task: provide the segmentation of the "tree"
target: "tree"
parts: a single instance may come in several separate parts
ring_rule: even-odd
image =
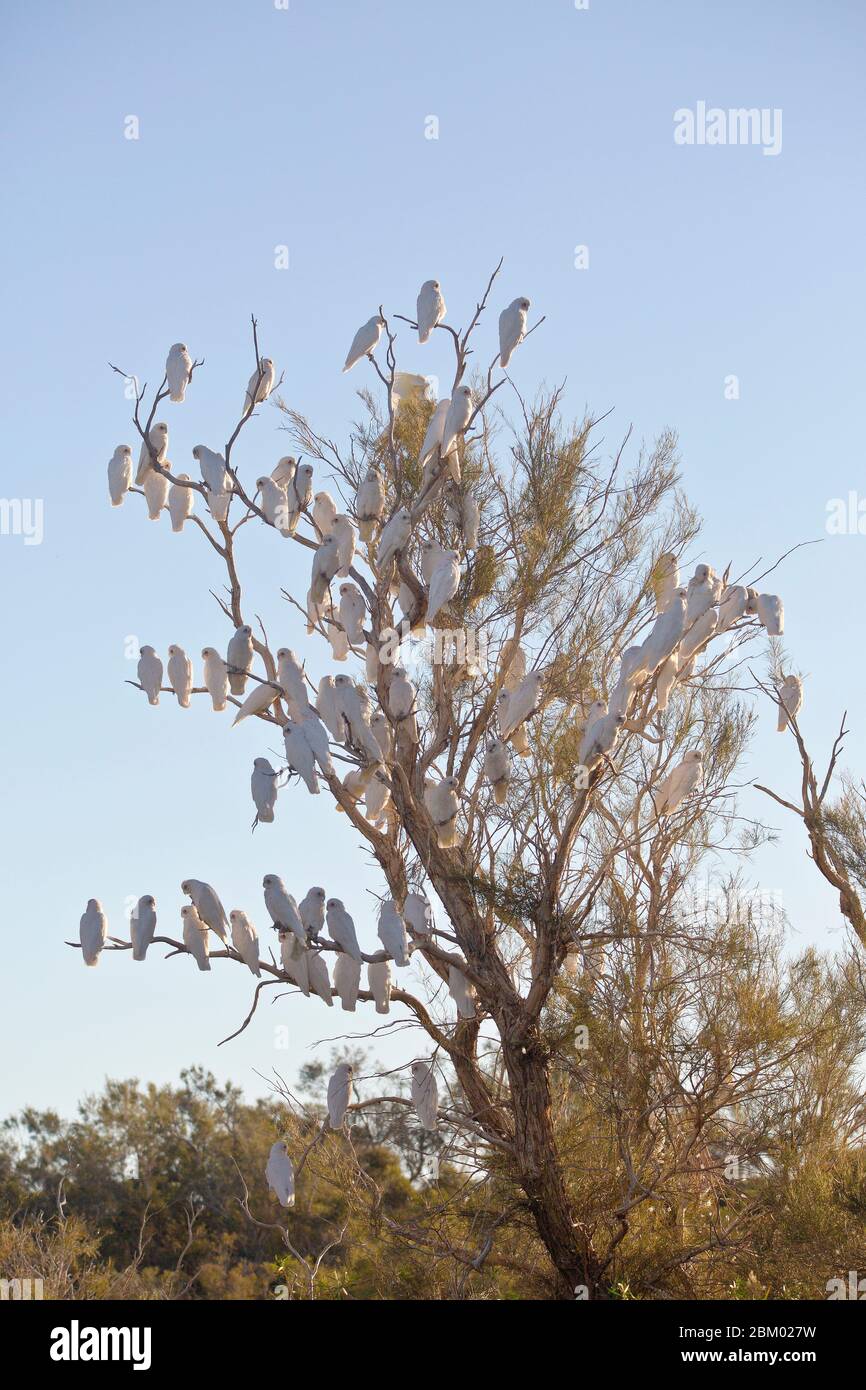
[[[407,1248],[443,1253],[471,1276],[502,1256],[554,1297],[606,1297],[635,1279],[649,1292],[727,1270],[761,1224],[769,1181],[780,1182],[817,1082],[802,1061],[837,1046],[832,1141],[847,1151],[862,1143],[864,1113],[849,1088],[863,1038],[862,995],[852,962],[782,959],[779,924],[755,905],[736,872],[712,880],[709,857],[746,857],[763,840],[764,828],[738,814],[736,773],[757,716],[751,688],[741,689],[750,647],[766,629],[780,677],[781,604],[749,582],[699,566],[686,591],[679,588],[679,564],[698,536],[698,520],[679,490],[675,436],[635,450],[629,433],[606,463],[597,419],[563,423],[560,387],[529,400],[497,362],[472,376],[471,360],[500,268],[495,269],[464,330],[439,322],[454,347],[453,407],[446,439],[423,379],[397,370],[397,322],[417,328],[414,318],[380,314],[366,326],[365,355],[385,394],[360,390],[363,415],[342,447],[280,398],[253,319],[254,367],[243,412],[220,455],[211,454],[200,483],[171,473],[152,429],[169,386],[136,388],[134,422],[142,443],[145,474],[202,497],[211,519],[191,518],[227,571],[227,591],[216,599],[231,629],[254,624],[240,576],[238,536],[250,523],[281,532],[311,552],[311,593],[284,597],[304,613],[317,650],[354,663],[355,682],[334,716],[323,684],[299,692],[260,622],[252,633],[254,717],[287,733],[294,755],[278,777],[329,793],[377,860],[386,904],[404,912],[408,892],[428,894],[441,909],[429,931],[407,920],[413,958],[424,962],[427,998],[395,985],[390,998],[426,1039],[452,1092],[439,1123],[468,1181],[400,1221],[383,1214],[381,1192],[372,1176],[346,1184],[373,1224]],[[257,491],[241,481],[241,438],[270,390],[300,451],[337,483],[345,511],[339,547],[329,536],[333,515],[314,506],[298,460],[285,459]],[[330,753],[300,756],[294,734],[320,728],[309,694],[330,727]],[[263,960],[248,1024],[262,990],[292,981],[276,959]],[[330,593],[340,571],[361,602],[360,623]],[[353,1113],[410,1106],[394,1093],[357,1102]],[[412,636],[426,628],[432,589],[444,600],[420,655]],[[336,956],[342,948],[310,929],[303,949]],[[498,407],[507,386],[517,409],[511,425]],[[798,740],[796,714],[767,686]],[[841,1008],[846,1020],[841,1043],[830,1019]],[[227,944],[210,958],[241,959]],[[456,1020],[445,990],[462,1000]],[[177,953],[185,944],[159,935]]]

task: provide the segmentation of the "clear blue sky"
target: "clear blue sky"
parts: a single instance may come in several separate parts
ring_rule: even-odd
[[[178,931],[181,877],[204,877],[266,927],[259,887],[264,871],[280,872],[299,896],[315,881],[346,900],[369,943],[374,929],[363,895],[377,881],[327,801],[287,794],[275,824],[250,836],[250,760],[265,750],[259,730],[164,702],[154,711],[125,682],[124,637],[194,652],[227,636],[208,589],[221,575],[202,537],[147,522],[137,499],[111,512],[104,471],[115,443],[133,438],[121,384],[106,359],[153,380],[176,339],[207,359],[183,407],[171,407],[172,460],[189,467],[195,442],[221,447],[251,369],[248,318],[259,315],[262,346],[285,372],[285,396],[330,435],[343,439],[361,374],[339,375],[354,329],[379,306],[409,312],[422,279],[440,278],[454,322],[464,321],[492,265],[505,255],[499,302],[527,293],[547,321],[514,361],[521,388],[568,379],[567,408],[615,411],[604,432],[612,446],[632,421],[639,440],[673,425],[681,434],[685,486],[708,520],[702,559],[738,570],[824,532],[826,501],[866,485],[863,451],[864,8],[853,0],[592,2],[585,13],[566,0],[408,4],[292,1],[288,13],[263,0],[58,4],[6,8],[2,66],[3,264],[8,284],[2,353],[4,497],[44,499],[44,544],[0,535],[4,613],[2,870],[4,1113],[25,1102],[64,1108],[108,1074],[168,1080],[193,1061],[261,1090],[253,1069],[295,1071],[313,1040],[339,1032],[342,1017],[304,1000],[266,1006],[240,1041],[216,1050],[247,1010],[249,978],[227,964],[201,977],[188,961],[106,956],[92,972],[66,947],[89,895],[100,897],[118,931],[127,895],[155,894],[166,927]],[[866,769],[862,706],[864,537],[839,537],[795,554],[773,579],[787,606],[786,645],[807,677],[803,728],[822,755],[844,706],[850,709],[849,763]],[[805,860],[798,826],[779,815],[786,843],[761,855],[761,879],[787,903],[796,940],[842,944],[835,904]],[[673,142],[673,111],[698,103],[783,109],[783,151],[773,158],[754,147],[680,147]],[[296,548],[249,526],[241,552],[250,600],[276,643],[301,644],[301,632],[277,588],[307,586]],[[796,787],[792,748],[765,711],[748,772],[782,789]],[[238,462],[251,480],[286,451],[276,411],[265,410],[246,435]],[[445,372],[444,344],[409,347],[406,368]],[[291,1025],[290,1051],[274,1051],[274,1024]],[[590,269],[573,269],[574,245],[589,245]],[[289,245],[290,270],[274,270],[274,246]],[[726,375],[739,376],[740,400],[724,400]],[[126,116],[139,117],[140,140],[124,139]],[[427,116],[439,117],[439,140],[423,138]],[[494,316],[483,331],[493,355]]]

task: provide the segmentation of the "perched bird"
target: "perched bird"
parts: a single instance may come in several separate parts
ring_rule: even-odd
[[[247,673],[251,665],[254,651],[250,626],[245,624],[238,627],[229,642],[227,652],[227,667],[236,669],[230,670],[229,677],[231,693],[237,696],[244,694],[248,678]]]
[[[324,889],[319,886],[312,886],[299,904],[299,912],[302,923],[307,933],[319,935],[324,928],[326,894]]]
[[[686,620],[686,589],[677,589],[667,609],[657,617],[653,627],[642,645],[641,668],[648,676],[652,676],[660,664],[669,657],[682,639]]]
[[[142,441],[135,479],[136,485],[142,485],[148,473],[153,472],[153,462],[151,449],[156,456],[156,463],[163,464],[167,454],[168,444],[168,425],[164,422],[157,422],[152,427],[148,435],[148,442]]]
[[[721,633],[729,629],[737,620],[745,615],[748,601],[748,590],[743,586],[728,586],[724,591],[720,602],[717,632]]]
[[[441,561],[443,556],[450,553],[436,539],[423,541],[421,549],[420,564],[422,576],[426,585],[430,585],[433,575]]]
[[[238,909],[230,910],[229,917],[231,925],[231,938],[233,947],[255,977],[261,977],[261,972],[259,964],[258,943],[258,936],[255,928],[245,912]]]
[[[377,709],[370,721],[370,727],[379,749],[383,763],[393,762],[394,754],[394,740],[393,729],[384,711]]]
[[[259,365],[250,377],[244,399],[243,412],[245,413],[256,404],[263,403],[271,393],[275,382],[275,368],[272,358],[260,358]]]
[[[388,692],[389,709],[391,716],[407,731],[410,742],[417,743],[419,739],[415,710],[416,690],[402,667],[394,667]]]
[[[644,675],[642,665],[643,655],[641,646],[633,646],[626,649],[622,654],[617,682],[609,702],[609,709],[615,713],[626,714],[633,692],[642,679]]]
[[[409,942],[405,923],[393,899],[388,898],[383,901],[380,909],[377,932],[385,950],[399,968],[409,965]]]
[[[310,949],[306,954],[306,958],[310,987],[315,994],[329,1007],[333,1007],[332,989],[327,964],[321,953]]]
[[[334,989],[340,999],[343,1011],[355,1012],[361,977],[361,963],[345,953],[339,953],[336,959],[333,972],[333,981]]]
[[[456,594],[459,588],[461,579],[461,565],[457,551],[444,550],[431,578],[429,592],[426,620],[430,625],[440,611]]]
[[[350,1063],[340,1063],[336,1068],[329,1081],[327,1093],[327,1103],[330,1128],[337,1130],[342,1127],[347,1110],[353,1099],[353,1069]]]
[[[377,767],[365,790],[364,800],[367,819],[374,825],[378,827],[387,822],[388,816],[392,806],[390,786],[381,774],[381,770]]]
[[[372,539],[384,511],[385,497],[381,472],[374,464],[368,470],[364,479],[358,487],[355,500],[355,514],[358,522],[360,539],[368,544]]]
[[[411,515],[407,507],[402,507],[395,512],[382,529],[379,539],[376,556],[376,567],[380,577],[386,574],[396,554],[404,549],[411,535]]]
[[[306,945],[306,934],[295,898],[286,890],[283,880],[276,874],[268,874],[263,877],[264,900],[266,908],[275,925],[291,931],[302,945]]]
[[[285,488],[269,475],[263,475],[256,480],[256,490],[260,497],[260,505],[267,522],[287,538],[290,533],[288,523],[289,505]]]
[[[202,480],[207,490],[207,505],[214,518],[221,522],[226,520],[233,484],[231,476],[228,471],[224,456],[203,445],[196,445],[191,452],[199,464]]]
[[[251,791],[257,814],[255,822],[270,823],[274,822],[274,810],[278,793],[277,780],[278,774],[266,757],[255,757],[251,779]]]
[[[718,600],[720,592],[720,583],[711,567],[703,564],[697,566],[694,573],[687,586],[686,628],[703,615]]]
[[[194,879],[186,879],[181,884],[182,892],[190,898],[200,918],[221,940],[224,944],[228,944],[228,920],[225,910],[219,897],[210,884]]]
[[[433,917],[431,905],[424,895],[415,891],[410,891],[406,896],[403,907],[403,918],[413,933],[422,936],[427,936],[433,931]]]
[[[200,971],[210,971],[209,956],[209,939],[207,926],[203,923],[195,907],[190,905],[186,905],[181,908],[181,915],[183,922],[182,938],[185,948],[194,958]]]
[[[411,1099],[422,1128],[433,1133],[437,1128],[438,1102],[438,1089],[432,1063],[417,1061],[412,1064]]]
[[[363,624],[367,614],[366,604],[360,591],[355,584],[348,581],[340,585],[340,593],[339,616],[349,642],[352,646],[361,646],[365,642]]]
[[[283,729],[284,742],[287,762],[289,766],[302,780],[311,794],[319,795],[319,788],[315,770],[315,761],[313,751],[310,743],[303,733],[303,726],[289,719]]]
[[[369,961],[367,965],[367,974],[368,988],[374,999],[377,1014],[388,1014],[389,1010],[393,977],[392,965],[390,959]]]
[[[188,474],[181,472],[178,476],[178,482],[170,485],[168,497],[168,508],[174,533],[181,533],[186,520],[192,515],[194,508],[194,488],[181,486],[177,484],[190,481]]]
[[[656,561],[650,576],[650,584],[654,595],[657,615],[664,612],[668,607],[676,592],[680,586],[678,557],[673,553],[667,552],[660,555]]]
[[[147,695],[150,705],[159,705],[159,694],[162,686],[163,674],[163,664],[152,646],[146,645],[140,648],[140,655],[137,667],[138,680]]]
[[[448,776],[428,788],[425,798],[428,811],[437,831],[438,843],[440,847],[453,847],[458,843],[457,828],[457,819],[459,812],[459,799],[458,795],[459,781],[456,776]]]
[[[325,491],[320,491],[314,495],[312,518],[322,537],[330,534],[335,520],[338,514],[337,506],[330,494]]]
[[[579,762],[589,769],[614,748],[625,720],[625,716],[617,711],[608,711],[602,702],[595,702],[591,707],[579,750]]]
[[[297,464],[296,459],[291,456],[284,456],[278,462],[272,471],[271,475],[272,479],[286,489],[293,480],[296,472]]]
[[[663,712],[667,709],[670,693],[678,675],[679,661],[678,655],[676,651],[660,666],[656,680],[656,692],[657,708],[659,712]]]
[[[528,757],[530,753],[530,747],[524,725],[520,724],[509,734],[506,740],[520,756]],[[497,717],[501,731],[504,721],[508,720],[509,703],[513,692],[504,689],[499,692],[496,703]]]
[[[339,563],[338,576],[344,580],[348,577],[354,557],[357,533],[349,517],[344,514],[338,514],[334,520],[331,534],[336,541],[339,555]]]
[[[112,506],[117,507],[122,505],[124,497],[132,484],[132,451],[130,445],[120,445],[115,449],[108,466],[108,480],[110,497]]]
[[[439,282],[435,279],[423,282],[417,298],[416,311],[419,342],[423,344],[429,340],[432,331],[445,317],[446,307]]]
[[[333,677],[325,676],[319,682],[315,704],[316,710],[323,721],[331,736],[336,742],[344,743],[346,739],[346,729],[344,719],[337,705],[335,681]]]
[[[475,988],[459,968],[452,964],[449,968],[448,989],[457,1007],[458,1017],[462,1019],[474,1019],[476,993]]]
[[[344,777],[342,781],[343,790],[351,799],[356,806],[365,798],[370,785],[374,779],[378,768],[378,764],[372,764],[365,767],[352,769]],[[338,803],[336,810],[340,813],[345,813],[345,808]]]
[[[184,400],[186,388],[189,384],[192,373],[192,362],[185,344],[177,343],[171,347],[166,360],[165,373],[167,384],[169,388],[169,397],[172,402],[178,403]]]
[[[759,594],[756,600],[756,611],[760,622],[770,636],[781,636],[784,631],[784,612],[782,600],[777,595]]]
[[[344,723],[343,741],[347,741],[354,747],[360,750],[368,757],[378,762],[379,746],[368,721],[366,708],[361,697],[361,690],[348,675],[339,675],[334,680],[334,706],[338,715]],[[348,739],[344,728],[348,728]]]
[[[294,531],[299,513],[307,510],[313,500],[313,481],[314,473],[313,466],[309,464],[302,464],[296,468],[292,481],[286,488],[290,511],[296,519],[290,529]]]
[[[204,684],[211,698],[214,711],[219,712],[225,710],[229,691],[229,675],[225,661],[213,647],[205,647],[201,653],[203,661],[203,676]]]
[[[510,754],[506,742],[500,738],[496,738],[488,745],[483,764],[483,774],[485,779],[492,787],[496,805],[503,805],[507,802],[508,789],[512,773]]]
[[[380,340],[385,321],[383,317],[377,314],[367,321],[356,333],[353,340],[343,368],[344,373],[349,371],[355,365],[365,357],[371,357]]]
[[[500,362],[503,371],[507,368],[514,352],[525,336],[528,311],[532,302],[526,297],[518,297],[500,314],[499,321]]]
[[[193,681],[193,670],[191,661],[183,649],[175,643],[168,647],[168,664],[167,668],[169,681],[177,697],[179,705],[183,708],[190,708],[190,697]]]
[[[651,793],[658,816],[673,814],[690,793],[703,785],[703,754],[698,750],[691,750],[684,755],[683,760],[668,773]]]
[[[289,715],[296,721],[304,720],[311,711],[303,665],[291,649],[283,647],[277,651],[277,680],[283,692]]]
[[[289,1156],[285,1141],[277,1141],[271,1147],[265,1171],[268,1187],[283,1207],[290,1208],[295,1204],[295,1181],[293,1165]]]
[[[134,961],[143,961],[146,957],[147,950],[153,939],[155,933],[157,920],[154,896],[147,895],[139,898],[138,902],[130,917],[130,936],[132,944],[132,957]]]
[[[784,732],[790,720],[795,720],[802,706],[803,700],[803,687],[801,679],[795,675],[791,674],[782,679],[778,688],[779,698],[778,731]]]
[[[334,898],[327,900],[326,917],[327,929],[330,937],[344,951],[358,961],[362,959],[360,948],[357,938],[354,922],[341,900]]]
[[[309,747],[315,761],[325,776],[334,775],[334,766],[331,758],[328,734],[327,730],[315,711],[309,710],[306,717],[299,726],[299,732]]]
[[[152,520],[159,520],[161,513],[166,507],[171,484],[169,479],[161,472],[151,469],[145,477],[142,486],[148,510],[148,517]]]
[[[279,930],[280,955],[282,968],[293,982],[297,985],[305,997],[309,997],[310,984],[308,958],[309,953],[305,947],[291,931]]]
[[[87,966],[96,966],[106,941],[108,932],[107,920],[100,902],[94,899],[90,899],[80,920],[80,942],[84,961]]]
[[[418,461],[420,469],[427,471],[428,465],[433,467],[433,477],[438,471],[438,462],[441,458],[441,448],[446,421],[451,404],[451,398],[444,398],[436,404],[427,426]],[[420,489],[424,492],[432,478],[429,474]]]
[[[499,713],[500,730],[502,737],[506,739],[521,725],[534,715],[540,707],[542,692],[542,680],[541,673],[537,671],[530,671],[515,689],[509,693],[507,702]]]
[[[249,717],[264,714],[280,696],[280,691],[271,683],[267,681],[259,681],[255,685],[238,710],[232,723],[232,728]]]
[[[460,385],[456,390],[451,400],[444,422],[440,450],[441,458],[446,458],[459,435],[464,432],[470,421],[473,411],[473,400],[471,388],[466,385]]]
[[[479,505],[473,493],[467,490],[463,499],[461,519],[461,527],[464,547],[466,551],[475,551],[478,547],[478,542],[480,522],[480,510]]]
[[[315,603],[321,603],[340,566],[340,551],[336,538],[332,534],[325,537],[314,553],[311,576],[310,596]]]

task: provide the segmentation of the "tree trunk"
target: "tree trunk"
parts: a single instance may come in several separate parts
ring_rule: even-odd
[[[529,1037],[524,1046],[504,1043],[504,1058],[508,1074],[515,1124],[514,1146],[518,1180],[524,1192],[538,1232],[556,1271],[557,1298],[564,1300],[586,1297],[596,1299],[606,1297],[601,1283],[602,1271],[587,1234],[575,1223],[566,1191],[551,1120],[547,1057],[537,1037]]]

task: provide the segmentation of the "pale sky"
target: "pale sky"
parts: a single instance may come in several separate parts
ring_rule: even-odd
[[[313,882],[345,900],[368,948],[376,937],[366,890],[379,882],[328,798],[284,793],[275,824],[249,835],[251,759],[279,745],[250,723],[235,731],[201,705],[187,713],[165,698],[155,711],[127,684],[126,638],[198,652],[229,634],[207,590],[221,581],[218,561],[199,534],[148,522],[139,498],[111,511],[104,470],[116,443],[135,442],[122,386],[107,359],[153,383],[177,339],[206,360],[183,406],[167,407],[174,467],[193,472],[192,445],[223,446],[250,374],[249,313],[258,315],[262,347],[285,373],[284,396],[325,434],[345,441],[367,367],[339,374],[354,329],[378,309],[410,314],[422,280],[441,280],[453,323],[464,323],[499,256],[506,265],[479,343],[493,356],[497,310],[522,293],[547,320],[512,363],[521,391],[567,379],[566,409],[614,412],[602,431],[609,451],[633,423],[636,441],[679,430],[685,490],[707,519],[694,559],[738,572],[813,538],[772,576],[786,607],[786,648],[806,679],[802,729],[823,760],[844,708],[849,710],[848,765],[866,768],[862,705],[864,536],[826,536],[827,502],[866,486],[863,451],[864,8],[857,2],[605,0],[418,4],[292,1],[287,12],[266,1],[6,6],[2,63],[3,259],[7,283],[1,378],[5,399],[2,497],[43,503],[43,543],[0,534],[5,621],[2,842],[4,1114],[25,1103],[66,1109],[107,1075],[167,1081],[197,1061],[257,1092],[273,1066],[292,1076],[315,1040],[339,1034],[346,1016],[300,998],[264,1005],[243,1038],[217,1049],[248,1011],[251,977],[224,962],[202,977],[188,960],[105,955],[94,971],[67,947],[89,896],[99,897],[119,935],[126,897],[152,892],[168,934],[180,935],[181,878],[203,877],[266,930],[260,878],[277,871],[299,898]],[[782,843],[762,852],[755,871],[790,912],[793,944],[843,945],[836,903],[806,859],[800,826],[752,792],[742,805],[782,828]],[[274,645],[303,646],[301,628],[278,588],[306,591],[307,555],[250,525],[240,549],[250,612],[261,613]],[[781,110],[781,148],[676,144],[674,112],[698,106]],[[745,774],[795,793],[795,751],[765,708]],[[287,449],[277,410],[265,409],[244,435],[237,461],[249,485]],[[449,369],[445,334],[422,350],[403,329],[401,366],[431,374]],[[274,1026],[289,1025],[289,1050],[274,1049]],[[389,1042],[389,1058],[409,1057],[409,1043]],[[278,245],[289,247],[289,269],[274,268]],[[574,268],[576,246],[588,247],[588,269]],[[127,117],[138,118],[139,139],[124,138]],[[739,400],[725,399],[729,376],[739,378]]]

